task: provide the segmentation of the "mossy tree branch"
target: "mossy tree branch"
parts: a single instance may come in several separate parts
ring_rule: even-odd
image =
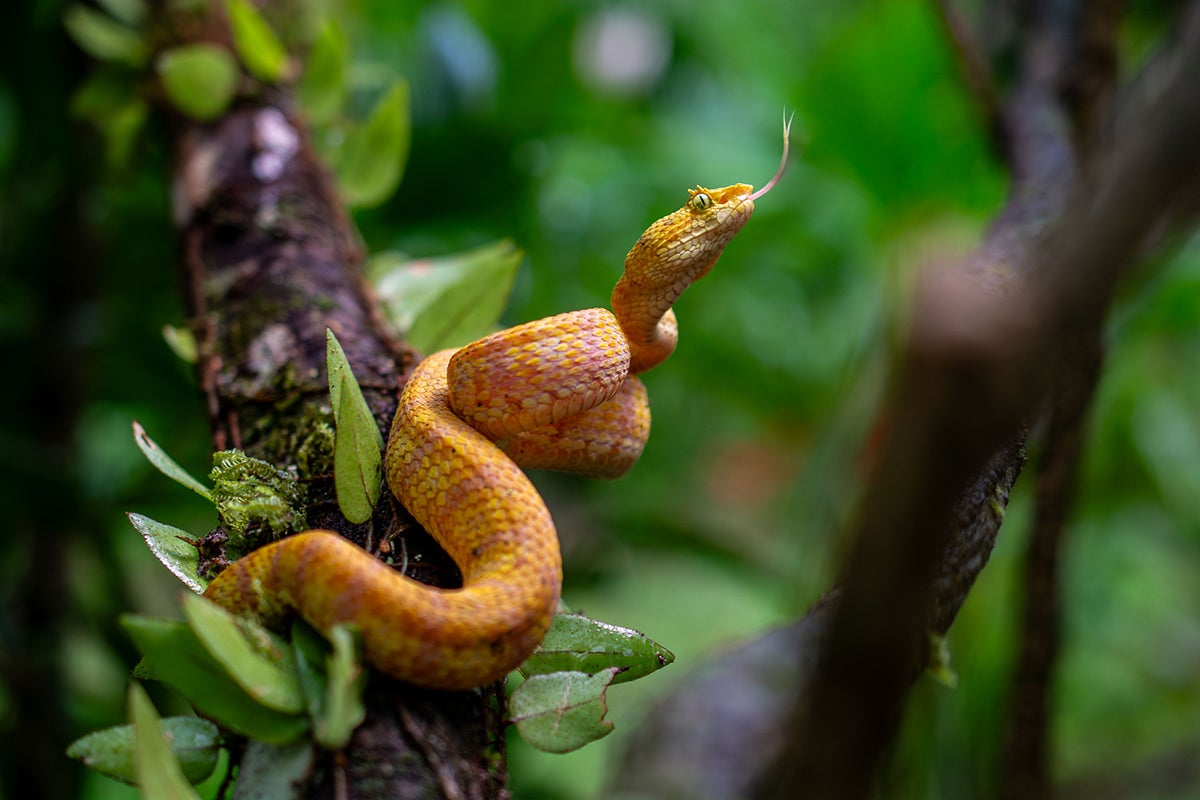
[[[328,174],[312,152],[305,129],[292,114],[285,94],[235,108],[211,125],[180,120],[175,129],[177,156],[173,193],[175,219],[180,231],[184,283],[200,354],[197,373],[212,424],[214,449],[237,448],[282,468],[295,467],[308,489],[307,510],[310,527],[332,529],[377,552],[404,550],[413,576],[438,585],[454,585],[458,577],[453,565],[395,502],[385,499],[366,525],[350,525],[338,510],[332,480],[332,452],[327,441],[331,419],[325,370],[326,327],[334,329],[382,430],[388,430],[399,384],[416,355],[392,338],[382,324],[360,270],[361,248]],[[503,796],[502,694],[496,692],[428,693],[374,676],[368,691],[369,716],[344,753],[320,756],[303,796],[398,797],[436,796],[480,798]]]

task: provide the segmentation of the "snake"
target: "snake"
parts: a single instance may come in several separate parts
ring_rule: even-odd
[[[705,276],[753,213],[755,202],[779,181],[787,164],[789,125],[785,122],[783,156],[775,176],[757,192],[750,184],[690,189],[684,206],[651,224],[628,252],[608,308],[571,311],[499,331],[462,347],[433,353],[418,364],[402,389],[386,445],[384,476],[392,494],[449,555],[462,572],[462,588],[443,589],[415,581],[332,531],[312,530],[291,535],[246,554],[217,575],[203,595],[232,613],[276,626],[297,614],[322,633],[342,624],[356,627],[367,663],[392,678],[432,689],[467,690],[500,680],[527,658],[543,639],[559,606],[563,564],[556,529],[547,506],[523,470],[533,468],[561,470],[594,477],[618,477],[639,458],[649,434],[650,418],[646,387],[638,376],[664,362],[676,348],[679,329],[672,305],[691,284]]]

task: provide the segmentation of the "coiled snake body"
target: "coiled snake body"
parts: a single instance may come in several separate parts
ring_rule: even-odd
[[[321,631],[349,622],[360,630],[367,661],[391,677],[437,689],[467,689],[502,678],[530,654],[547,632],[559,600],[562,576],[557,534],[547,507],[520,467],[557,469],[610,478],[624,473],[640,455],[650,429],[646,389],[636,375],[662,363],[675,349],[677,330],[672,304],[691,283],[706,274],[754,210],[754,202],[777,182],[787,161],[787,128],[783,158],[776,176],[758,192],[744,183],[713,190],[696,187],[683,207],[652,224],[630,251],[612,297],[612,308],[569,312],[504,330],[456,350],[441,351],[422,361],[404,387],[388,439],[384,473],[390,490],[461,568],[463,588],[444,590],[413,581],[331,531],[306,531],[258,549],[221,572],[204,594],[228,610],[273,622],[296,612]]]

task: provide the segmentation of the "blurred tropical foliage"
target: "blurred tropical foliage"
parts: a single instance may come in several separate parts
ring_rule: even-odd
[[[890,0],[847,2],[486,3],[288,0],[265,8],[286,39],[333,17],[346,41],[348,104],[365,114],[399,77],[411,94],[411,152],[397,193],[355,217],[368,249],[433,258],[508,238],[526,252],[504,320],[513,323],[565,310],[606,304],[626,251],[649,222],[682,204],[688,186],[766,181],[779,157],[781,113],[795,111],[802,152],[709,277],[680,300],[681,345],[672,360],[648,377],[655,429],[644,458],[629,475],[611,484],[537,475],[559,524],[566,560],[565,598],[576,610],[644,631],[677,653],[676,665],[610,696],[614,735],[573,755],[547,756],[511,739],[512,787],[516,798],[597,798],[624,738],[656,696],[705,657],[797,616],[830,584],[891,337],[914,269],[953,258],[975,242],[1004,195],[1005,178],[958,80],[932,5]],[[0,333],[6,370],[3,505],[14,521],[0,554],[1,773],[13,774],[30,737],[51,737],[55,753],[83,732],[122,721],[127,673],[136,656],[113,622],[120,611],[176,613],[178,585],[144,548],[122,513],[134,509],[200,533],[213,523],[205,504],[162,479],[134,447],[129,425],[135,418],[195,474],[208,471],[208,427],[190,370],[164,342],[163,328],[183,321],[169,201],[169,161],[161,120],[114,106],[108,120],[126,139],[103,138],[71,114],[92,64],[65,36],[63,2],[45,1],[7,7],[0,61]],[[1108,365],[1094,410],[1084,482],[1065,560],[1066,641],[1055,685],[1054,769],[1065,796],[1200,797],[1200,371],[1200,247],[1186,241],[1152,275],[1127,285],[1109,327]],[[949,636],[958,687],[919,682],[885,794],[892,797],[986,797],[997,781],[1020,588],[1017,579],[1029,499],[1019,490],[994,557]],[[78,769],[63,756],[43,783],[60,797],[132,798],[134,791]],[[1136,3],[1123,40],[1132,65],[1163,26],[1162,10]],[[139,3],[101,2],[114,15]]]

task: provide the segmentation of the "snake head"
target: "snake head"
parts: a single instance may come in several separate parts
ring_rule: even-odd
[[[739,183],[717,189],[708,189],[701,186],[689,190],[689,196],[683,207],[653,223],[642,235],[626,256],[624,273],[614,288],[611,301],[613,310],[630,346],[630,372],[639,373],[651,369],[667,358],[675,348],[677,326],[671,307],[692,282],[704,276],[715,264],[727,245],[752,216],[755,201],[771,190],[782,176],[788,159],[789,118],[784,125],[784,147],[779,169],[771,180],[756,192],[751,185]]]
[[[662,298],[667,303],[658,313],[662,313],[694,281],[704,276],[713,266],[729,242],[745,224],[753,213],[755,200],[769,192],[781,178],[787,166],[791,118],[784,122],[782,158],[776,174],[758,191],[748,184],[739,183],[717,189],[708,189],[701,186],[689,190],[689,198],[682,208],[658,220],[648,228],[627,255],[624,279],[651,291],[667,291]]]
[[[689,190],[689,198],[681,208],[653,223],[637,241],[626,257],[625,274],[628,279],[648,289],[678,289],[671,298],[671,302],[692,282],[708,272],[731,240],[750,218],[754,208],[753,187],[746,184],[735,184],[718,189],[709,189],[699,186]]]

